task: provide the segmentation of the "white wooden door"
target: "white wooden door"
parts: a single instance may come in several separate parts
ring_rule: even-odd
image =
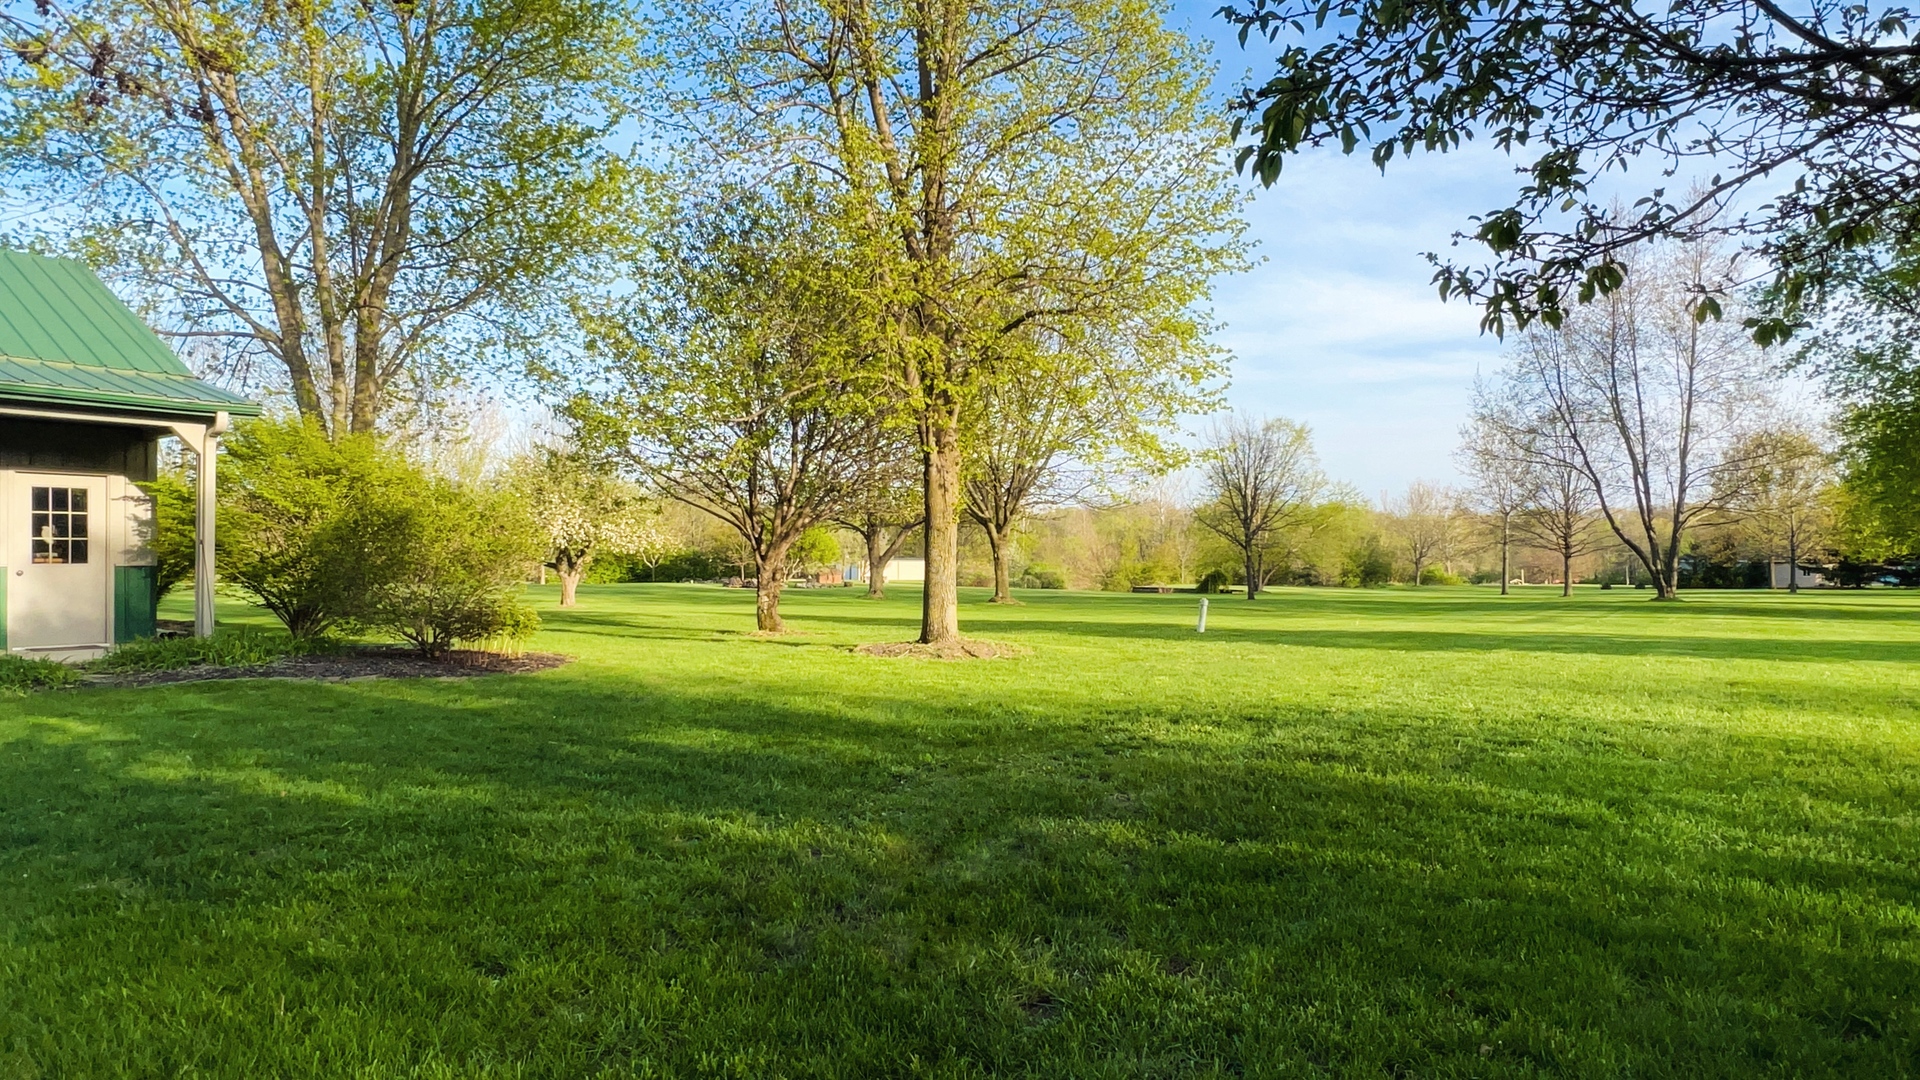
[[[17,503],[4,518],[10,523],[4,563],[9,569],[7,645],[12,650],[97,646],[108,644],[109,565],[112,553],[107,542],[106,484],[105,477],[21,472],[15,476],[11,498]]]

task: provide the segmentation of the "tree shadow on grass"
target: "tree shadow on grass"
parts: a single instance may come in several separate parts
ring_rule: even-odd
[[[1920,661],[1920,641],[1824,640],[1732,637],[1701,634],[1654,635],[1581,631],[1558,632],[1542,627],[1516,627],[1506,632],[1478,632],[1403,630],[1341,630],[1310,627],[1253,627],[1215,618],[1204,636],[1197,635],[1190,623],[1048,618],[1036,611],[1021,617],[1002,620],[976,619],[967,624],[970,629],[990,636],[1040,634],[1079,638],[1176,640],[1223,645],[1250,642],[1266,645],[1403,652],[1483,652],[1498,651],[1821,662],[1861,660],[1906,663]],[[808,621],[864,624],[868,621],[816,612],[806,615]]]
[[[1407,717],[1381,710],[1333,727],[1298,720],[1266,747],[1158,739],[1137,729],[1010,723],[988,703],[929,702],[897,689],[807,706],[742,690],[684,690],[547,677],[440,686],[243,684],[34,698],[0,749],[0,951],[13,957],[0,1033],[54,1074],[259,1073],[443,1068],[477,1072],[506,1060],[534,1075],[584,1075],[608,1067],[689,1075],[722,1058],[759,1074],[873,1076],[945,1062],[951,1074],[1135,1075],[1146,1060],[1163,1073],[1264,1075],[1323,1066],[1346,1072],[1578,1072],[1595,1059],[1672,1075],[1893,1075],[1920,1046],[1911,988],[1920,872],[1902,854],[1901,799],[1868,774],[1813,816],[1792,783],[1749,788],[1734,759],[1696,755],[1686,767],[1602,749],[1515,763],[1498,742],[1415,735]]]

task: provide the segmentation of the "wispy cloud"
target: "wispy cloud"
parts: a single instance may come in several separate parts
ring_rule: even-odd
[[[1313,151],[1291,160],[1275,186],[1259,191],[1247,210],[1262,262],[1250,271],[1220,284],[1214,310],[1223,327],[1216,339],[1235,355],[1230,402],[1239,411],[1297,418],[1311,424],[1327,471],[1371,496],[1420,479],[1457,480],[1452,454],[1476,373],[1499,367],[1501,342],[1479,331],[1479,311],[1468,303],[1439,301],[1424,252],[1451,253],[1454,233],[1471,227],[1470,218],[1511,200],[1514,162],[1487,145],[1470,144],[1460,152],[1396,161],[1384,176],[1362,156]],[[1174,22],[1212,41],[1223,72],[1222,95],[1248,71],[1257,77],[1266,69],[1266,51],[1257,44],[1243,51],[1214,13],[1219,0],[1177,3]],[[1480,254],[1465,246],[1457,254],[1468,261]]]

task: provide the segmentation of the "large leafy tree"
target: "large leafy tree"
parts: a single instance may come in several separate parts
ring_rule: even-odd
[[[1006,345],[1044,328],[1063,329],[1125,318],[1197,326],[1211,277],[1241,261],[1234,189],[1222,164],[1222,127],[1207,100],[1209,68],[1197,45],[1165,26],[1159,6],[1140,0],[886,0],[735,3],[681,5],[679,70],[696,73],[682,113],[723,167],[762,176],[768,168],[796,168],[824,178],[844,194],[871,252],[868,293],[878,298],[889,331],[877,360],[894,383],[920,448],[927,562],[920,641],[942,647],[958,639],[958,530],[969,410],[980,389],[1023,353]],[[1222,370],[1212,351],[1196,348],[1161,357],[1165,378],[1146,389],[1184,402]]]
[[[874,452],[891,395],[869,361],[873,321],[860,301],[863,268],[839,231],[833,205],[805,184],[790,184],[769,195],[727,190],[710,203],[678,208],[679,226],[660,228],[627,269],[634,291],[586,314],[590,346],[578,369],[553,373],[569,400],[565,412],[579,424],[583,445],[618,452],[665,494],[717,518],[739,536],[755,566],[758,630],[783,631],[779,603],[794,546],[806,532],[851,510],[872,486],[871,471],[885,464]]]
[[[1840,438],[1839,461],[1844,475],[1841,532],[1851,553],[1867,559],[1906,560],[1920,552],[1920,244],[1888,244],[1852,251],[1836,261],[1829,286],[1814,296],[1808,312],[1812,327],[1794,359],[1806,369],[1821,375],[1840,403],[1834,426]]]
[[[182,338],[217,338],[230,358],[268,357],[267,373],[286,386],[299,410],[336,437],[375,430],[400,393],[468,374],[488,348],[511,344],[534,320],[536,306],[598,249],[629,177],[605,143],[640,68],[633,10],[619,0],[324,0],[258,4],[239,0],[82,0],[67,8],[40,0],[35,9],[6,8],[12,66],[0,104],[0,183],[37,212],[29,221],[43,242],[74,245],[133,289],[162,301]]]
[[[1462,294],[1484,303],[1487,327],[1524,326],[1537,315],[1554,321],[1572,298],[1587,299],[1620,283],[1622,253],[1648,239],[1723,231],[1761,240],[1790,298],[1819,282],[1832,255],[1876,236],[1913,237],[1920,226],[1920,53],[1906,8],[1877,2],[1691,0],[1237,0],[1222,11],[1247,37],[1261,34],[1278,46],[1275,74],[1239,100],[1247,141],[1241,159],[1263,182],[1275,181],[1288,155],[1323,144],[1368,153],[1379,167],[1418,151],[1447,151],[1482,136],[1520,160],[1521,179],[1512,201],[1481,216],[1472,233],[1491,252],[1490,264],[1441,262],[1436,278],[1443,295]],[[1603,176],[1644,163],[1649,177],[1624,216],[1594,193]],[[1791,315],[1757,321],[1763,341],[1786,332]],[[1675,173],[1690,173],[1700,186],[1669,184]],[[1710,315],[1719,300],[1703,293],[1697,306]]]

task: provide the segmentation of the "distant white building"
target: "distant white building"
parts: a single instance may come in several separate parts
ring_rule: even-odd
[[[1770,566],[1770,587],[1781,591],[1790,588],[1789,565],[1785,560],[1772,560]],[[1799,588],[1818,588],[1825,587],[1826,583],[1824,576],[1801,567],[1794,567],[1791,571],[1797,575],[1797,584]]]
[[[884,571],[884,580],[889,583],[900,582],[925,582],[925,562],[924,558],[913,558],[893,558],[886,563]]]

